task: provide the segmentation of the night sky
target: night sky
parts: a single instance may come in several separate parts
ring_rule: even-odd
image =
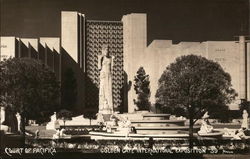
[[[177,42],[180,41],[196,41],[219,40],[235,40],[235,36],[242,34],[248,34],[248,23],[249,15],[248,11],[249,5],[248,0],[0,0],[1,8],[1,28],[0,32],[2,36],[32,37],[37,38],[43,36],[56,37],[60,37],[60,11],[77,11],[85,14],[87,19],[96,20],[121,20],[122,16],[123,15],[131,13],[147,13],[148,44],[154,39],[171,39]]]

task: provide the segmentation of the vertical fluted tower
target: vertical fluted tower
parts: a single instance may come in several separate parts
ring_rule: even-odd
[[[245,36],[239,36],[239,49],[240,65],[240,78],[239,76],[240,80],[239,95],[240,99],[246,99],[246,87],[247,89],[246,84],[247,84],[246,81],[246,57],[245,40]]]

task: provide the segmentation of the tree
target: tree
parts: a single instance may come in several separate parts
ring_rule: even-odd
[[[134,79],[135,83],[134,85],[134,89],[137,95],[137,100],[134,99],[134,103],[135,103],[139,110],[149,110],[150,106],[149,97],[150,99],[150,90],[149,86],[150,82],[149,79],[149,75],[147,75],[143,67],[140,67],[137,72],[137,74]]]
[[[65,127],[65,122],[68,120],[72,120],[72,114],[73,116],[72,112],[65,109],[63,109],[59,111],[57,115],[58,118],[62,120],[63,120],[64,124],[64,129]]]
[[[71,68],[69,68],[65,71],[64,75],[64,79],[62,83],[62,105],[64,109],[66,109],[70,110],[75,107],[77,99],[77,83],[74,72]]]
[[[56,111],[60,109],[59,101],[60,93],[60,87],[59,83],[56,78],[55,73],[47,67],[38,61],[34,59],[24,58],[12,58],[0,62],[0,103],[6,107],[14,112],[18,112],[21,117],[21,129],[25,137],[25,126],[26,120],[32,119],[33,120],[40,120],[48,121],[51,115]]]
[[[212,61],[200,56],[190,55],[178,57],[175,62],[170,64],[163,73],[159,80],[159,87],[156,94],[156,102],[161,105],[161,107],[165,109],[170,108],[170,109],[181,108],[185,111],[189,120],[190,127],[189,129],[190,143],[190,147],[194,146],[192,140],[193,138],[193,126],[198,119],[201,118],[206,111],[210,113],[218,108],[224,107],[233,101],[237,95],[235,91],[232,87],[230,74],[226,73],[218,63]]]

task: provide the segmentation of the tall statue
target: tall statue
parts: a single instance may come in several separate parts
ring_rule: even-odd
[[[21,120],[21,117],[19,113],[16,114],[17,122],[17,129],[20,133],[21,129],[20,131]]]
[[[249,129],[249,126],[248,123],[249,125],[248,120],[248,114],[246,110],[243,110],[242,118],[243,118],[241,127],[244,128]]]
[[[100,72],[100,78],[99,97],[99,113],[104,114],[112,114],[113,112],[113,106],[112,87],[112,73],[113,61],[114,57],[109,55],[108,49],[108,45],[103,45],[101,55],[98,55],[98,68]]]

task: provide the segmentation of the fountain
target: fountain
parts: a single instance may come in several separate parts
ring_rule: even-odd
[[[108,132],[107,131],[103,132],[91,131],[89,134],[91,135],[91,139],[98,140],[110,140],[114,139],[121,140],[126,140],[130,139],[135,140],[149,140],[149,138],[153,138],[155,140],[167,140],[177,138],[188,138],[188,134],[189,126],[185,125],[186,119],[183,117],[174,117],[169,114],[156,114],[148,112],[149,113],[143,114],[139,113],[131,115],[132,114],[113,114],[113,116],[117,117],[118,123],[119,126],[112,125],[109,121],[105,123],[107,127],[111,127],[112,131]],[[194,131],[196,134],[200,127],[199,125],[194,125]]]

